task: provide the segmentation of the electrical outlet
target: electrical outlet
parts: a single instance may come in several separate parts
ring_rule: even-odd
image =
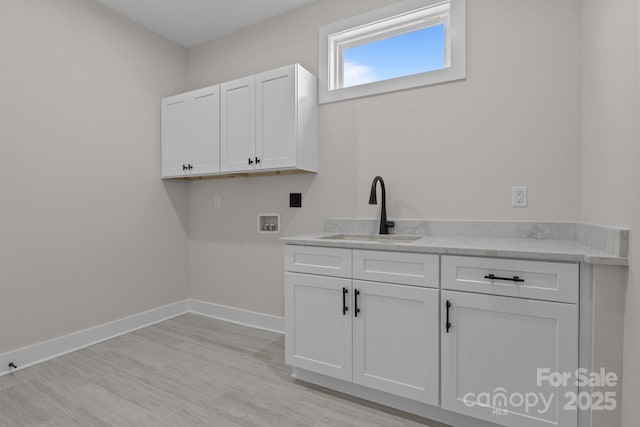
[[[512,189],[512,207],[526,207],[528,203],[527,190],[527,186],[513,186]]]
[[[221,207],[221,196],[217,195],[215,195],[214,198],[214,208],[216,209],[220,209]]]

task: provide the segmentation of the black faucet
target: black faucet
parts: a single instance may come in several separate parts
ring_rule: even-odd
[[[371,205],[376,205],[377,203],[376,191],[377,183],[380,182],[382,193],[381,211],[381,215],[379,233],[382,234],[389,234],[388,228],[394,227],[395,223],[392,221],[387,221],[386,208],[386,194],[385,185],[383,180],[380,176],[376,176],[372,183],[370,196],[369,203]]]

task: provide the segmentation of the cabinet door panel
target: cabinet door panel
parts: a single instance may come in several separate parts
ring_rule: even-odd
[[[287,364],[351,382],[352,376],[352,319],[348,299],[351,292],[351,281],[347,279],[316,276],[294,273],[285,273],[285,303],[286,319],[285,360]],[[343,312],[343,289],[347,290],[345,297],[347,311]]]
[[[256,156],[260,159],[260,163],[256,165],[256,169],[271,169],[295,167],[297,151],[296,130],[295,89],[296,74],[294,65],[281,68],[256,75]]]
[[[250,165],[248,160],[254,161],[255,155],[255,76],[249,77],[222,84],[221,89],[221,171],[226,172],[232,172],[254,170],[255,163]]]
[[[353,382],[365,386],[433,405],[438,405],[439,375],[438,370],[439,346],[439,290],[433,289],[359,281],[353,281],[354,294],[359,290],[358,305],[360,311],[354,319],[354,355]]]
[[[162,177],[177,177],[184,176],[188,173],[183,169],[183,165],[188,164],[188,155],[187,151],[189,135],[188,100],[186,96],[179,95],[174,97],[163,99],[162,104]]]
[[[189,93],[191,102],[190,113],[190,131],[189,150],[190,162],[194,168],[191,172],[192,175],[210,174],[220,172],[220,99],[219,86],[214,86]]]
[[[551,387],[547,381],[538,386],[538,369],[548,369],[552,372],[570,372],[573,376],[578,366],[578,311],[576,305],[478,294],[442,291],[442,408],[503,425],[517,427],[554,426],[577,426],[577,412],[565,411],[563,407],[567,400],[563,395],[567,392],[577,392],[574,376],[565,387]],[[519,395],[539,398],[538,404],[527,408],[519,403]],[[446,301],[452,303],[449,309],[450,331],[446,331],[447,312]],[[552,400],[548,407],[541,401],[540,396]],[[506,396],[506,402],[499,396]]]

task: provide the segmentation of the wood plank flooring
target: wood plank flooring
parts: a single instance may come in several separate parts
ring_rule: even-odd
[[[362,427],[424,426],[445,427],[436,423],[425,424],[425,420],[354,398],[307,385],[290,377],[290,368],[284,365],[284,339],[282,335],[224,322],[193,314],[186,314],[0,378],[0,427],[34,426],[39,427],[123,427],[138,426],[169,427],[194,426],[251,427],[255,426]]]

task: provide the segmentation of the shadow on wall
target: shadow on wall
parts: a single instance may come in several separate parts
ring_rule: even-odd
[[[226,243],[241,243],[270,244],[277,242],[279,237],[306,232],[317,232],[321,224],[316,218],[325,214],[322,210],[322,199],[315,188],[317,174],[302,174],[298,175],[283,175],[210,179],[189,182],[188,236],[191,241]],[[257,214],[269,214],[276,213],[280,215],[281,223],[281,233],[274,235],[262,234],[257,231]],[[302,208],[289,208],[289,193],[302,193]],[[219,198],[219,205],[216,209],[215,198]]]
[[[164,189],[173,207],[174,211],[179,221],[186,236],[188,233],[188,189],[189,181],[173,179],[171,180],[163,180],[162,183]]]

